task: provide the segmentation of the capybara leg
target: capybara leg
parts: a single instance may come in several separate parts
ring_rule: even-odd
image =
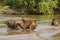
[[[24,30],[24,29],[18,22],[17,24],[20,28]]]

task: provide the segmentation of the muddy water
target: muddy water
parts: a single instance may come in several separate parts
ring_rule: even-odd
[[[39,30],[37,29],[38,32],[33,33],[38,37],[39,40],[41,39],[41,40],[48,40],[48,39],[44,39],[45,38],[44,36],[41,37],[39,35],[45,35],[45,34],[41,33],[39,33],[44,31],[46,33],[47,30],[50,30],[48,31],[48,34],[46,34],[46,35],[51,35],[51,34],[53,35],[54,33],[56,33],[56,32],[55,32],[56,30],[53,30],[53,28],[48,28],[48,26],[51,26],[51,21],[53,18],[58,18],[60,20],[60,15],[23,15],[23,17],[27,18],[28,20],[36,20],[38,24],[40,24],[40,27],[43,27],[43,28],[40,29]],[[0,29],[0,34],[3,37],[4,36],[6,37],[7,36],[7,33],[6,33],[7,29],[4,29],[4,28],[7,28],[6,24],[4,23],[6,20],[9,20],[9,19],[14,19],[14,20],[21,19],[21,17],[18,16],[18,15],[10,15],[8,16],[8,15],[2,15],[2,16],[0,16],[0,28],[3,28],[3,29]],[[60,33],[59,33],[60,32],[59,30],[57,31],[57,35],[55,35],[52,37],[52,39],[50,37],[49,40],[60,40],[60,36],[59,37]],[[44,29],[44,26],[45,26],[45,28],[47,27],[47,30]],[[39,31],[42,30],[42,31]],[[4,40],[4,39],[1,39]],[[49,34],[49,33],[51,33]],[[47,37],[49,37],[47,36]],[[19,38],[18,38],[20,40]],[[28,40],[26,39],[26,40]],[[45,26],[46,25],[46,26]],[[34,36],[35,37],[35,36]],[[10,37],[11,38],[11,37]],[[12,38],[13,39],[13,38]],[[7,40],[7,39],[6,39]],[[22,40],[23,40],[23,39]]]

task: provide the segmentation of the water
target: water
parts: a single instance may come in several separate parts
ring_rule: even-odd
[[[28,20],[36,20],[37,22],[39,24],[38,27],[35,29],[36,32],[33,33],[33,34],[31,34],[32,35],[31,37],[29,36],[30,34],[23,35],[21,36],[21,35],[18,36],[17,34],[15,38],[14,35],[7,35],[7,29],[6,28],[7,28],[7,25],[4,23],[6,20],[13,19],[15,20],[21,19],[22,18],[16,15],[14,16],[14,15],[10,15],[8,16],[8,15],[0,15],[1,17],[0,17],[0,40],[8,40],[9,39],[9,40],[21,40],[21,39],[24,40],[25,37],[25,40],[31,39],[31,40],[37,40],[38,39],[38,40],[59,40],[60,38],[59,38],[60,36],[58,36],[58,35],[60,35],[59,32],[60,32],[60,30],[56,30],[52,28],[52,26],[51,26],[51,22],[53,18],[58,18],[60,20],[60,15],[23,15],[23,17],[27,18]],[[55,34],[57,34],[57,36],[55,37]],[[30,37],[26,39],[26,37]],[[23,37],[20,39],[20,37]],[[32,37],[34,37],[33,39]],[[26,36],[26,35],[28,35]],[[54,35],[54,36],[53,35]],[[53,37],[52,37],[53,36]],[[48,38],[47,38],[48,37]],[[17,39],[16,39],[17,38]],[[23,38],[23,39],[22,39]]]

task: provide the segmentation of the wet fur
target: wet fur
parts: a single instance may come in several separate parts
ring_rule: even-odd
[[[23,24],[22,26],[20,23],[16,23],[24,30],[29,29],[34,30],[35,29],[37,25],[36,26],[36,21],[28,20],[22,20]],[[32,24],[35,23],[35,25]],[[31,28],[30,29],[30,27],[31,27]]]
[[[18,29],[18,26],[15,22],[15,20],[9,20],[5,22],[7,24],[8,28],[13,29]]]
[[[58,19],[53,19],[51,25],[54,26],[59,26],[59,22]]]
[[[18,26],[22,29],[25,30],[29,29],[30,30],[34,30],[35,29],[37,25],[36,26],[36,21],[28,20],[23,20],[19,19],[21,20],[7,20],[6,23],[8,27],[8,28],[13,29],[19,29]]]

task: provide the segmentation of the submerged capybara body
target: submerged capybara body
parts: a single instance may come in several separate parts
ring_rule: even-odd
[[[8,27],[8,28],[13,29],[19,29],[19,27],[24,30],[34,30],[36,27],[37,26],[36,21],[28,20],[18,19],[20,20],[7,20],[6,23]]]
[[[35,29],[37,25],[36,22],[37,21],[27,20],[20,20],[16,21],[19,26],[24,30],[27,29],[31,29],[31,30]]]

